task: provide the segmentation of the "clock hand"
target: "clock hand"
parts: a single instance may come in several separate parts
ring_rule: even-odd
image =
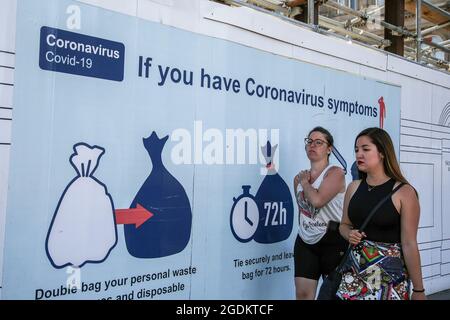
[[[245,201],[244,214],[244,218],[247,223],[251,226],[253,226],[253,222],[248,218],[247,201]]]

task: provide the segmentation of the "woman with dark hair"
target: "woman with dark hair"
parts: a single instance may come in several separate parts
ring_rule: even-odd
[[[311,300],[315,298],[319,278],[328,274],[337,266],[347,246],[346,241],[339,235],[338,226],[341,219],[345,189],[344,171],[338,167],[329,164],[329,159],[333,146],[333,137],[327,130],[321,127],[313,128],[305,139],[305,150],[310,163],[310,169],[301,171],[294,179],[294,188],[296,195],[299,213],[299,228],[294,250],[295,276],[296,297],[300,300]]]
[[[388,300],[425,299],[420,260],[417,242],[417,234],[420,211],[418,197],[414,188],[409,184],[402,174],[397,160],[391,138],[385,130],[378,128],[369,128],[362,131],[355,140],[355,153],[360,179],[349,184],[345,197],[343,215],[340,227],[340,233],[353,247],[344,272],[337,294],[339,298],[347,300]],[[368,213],[400,183],[404,183],[375,213],[362,233],[358,231]],[[410,290],[411,281],[413,286],[411,295]]]

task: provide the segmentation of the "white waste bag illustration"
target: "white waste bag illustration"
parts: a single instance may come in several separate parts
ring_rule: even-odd
[[[114,205],[105,185],[93,176],[100,158],[106,152],[103,148],[96,146],[92,147],[85,143],[78,143],[73,147],[74,151],[69,161],[76,170],[78,175],[68,184],[60,199],[49,228],[46,244],[46,249],[49,260],[55,268],[62,268],[68,266],[82,267],[86,263],[99,263],[105,260],[117,242],[117,233],[114,214]]]

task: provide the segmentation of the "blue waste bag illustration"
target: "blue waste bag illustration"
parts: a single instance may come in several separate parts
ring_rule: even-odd
[[[154,215],[137,228],[135,225],[124,225],[124,231],[126,244],[128,252],[133,256],[139,258],[155,258],[167,256],[181,252],[186,246],[190,238],[192,218],[192,214],[189,200],[183,186],[169,172],[165,167],[162,161],[162,151],[167,140],[168,136],[161,139],[158,138],[157,134],[153,131],[149,138],[143,138],[143,143],[150,156],[153,167],[150,174],[136,195],[129,208],[136,208],[139,204]]]
[[[337,149],[333,146],[332,148],[332,152],[335,156],[336,158],[342,166],[344,171],[344,175],[348,174],[347,173],[347,163],[344,158]]]
[[[272,147],[269,141],[261,149],[266,160],[268,171],[259,188],[255,196],[255,200],[258,206],[259,212],[259,223],[253,239],[259,243],[273,243],[285,240],[290,236],[293,225],[294,212],[291,194],[288,186],[278,173],[272,163],[273,156],[277,150],[277,145]]]
[[[359,172],[356,161],[352,164],[351,169],[352,180],[358,180],[360,179]]]
[[[112,199],[105,185],[93,176],[99,162],[100,157],[104,154],[105,150],[97,145],[92,147],[85,143],[76,143],[73,148],[74,152],[70,158],[70,162],[77,172],[77,176],[68,184],[59,201],[50,225],[46,241],[46,250],[48,258],[55,268],[62,268],[68,266],[81,267],[86,263],[99,263],[105,260],[117,242],[117,233],[114,212],[114,207]]]

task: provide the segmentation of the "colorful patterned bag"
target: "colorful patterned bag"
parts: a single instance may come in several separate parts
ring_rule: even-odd
[[[340,263],[328,276],[324,278],[323,283],[319,291],[317,300],[334,300],[337,298],[346,299],[355,295],[349,295],[344,292],[339,292],[341,289],[343,280],[353,282],[354,276],[353,278],[348,274],[355,256],[354,251],[361,245],[364,247],[363,243],[368,241],[364,241],[353,248],[350,245],[345,253]],[[368,215],[358,231],[363,232],[363,231],[373,216],[383,203],[388,199],[405,184],[401,183],[395,188],[374,207]],[[343,278],[344,274],[349,278]],[[373,248],[368,251],[372,253]],[[394,262],[397,266],[399,264]],[[400,253],[399,257],[402,257]],[[387,277],[385,281],[388,281]]]
[[[397,243],[385,243],[363,240],[351,250],[348,262],[343,270],[342,279],[336,294],[340,299],[347,300],[409,300],[410,283],[401,248],[401,244]]]

